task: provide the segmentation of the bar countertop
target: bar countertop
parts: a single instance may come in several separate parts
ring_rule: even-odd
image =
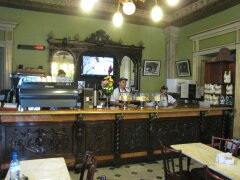
[[[139,109],[136,108],[130,109],[125,110],[117,107],[113,107],[100,109],[86,109],[66,110],[49,110],[31,111],[27,110],[23,111],[13,111],[9,110],[5,111],[2,109],[0,112],[0,116],[9,115],[59,115],[63,114],[61,115],[88,114],[116,114],[121,113],[126,114],[147,113],[171,113],[190,112],[211,111],[217,111],[230,110],[234,108],[228,107],[214,107],[206,108],[195,106],[197,107],[191,106],[193,107],[176,107],[170,106],[168,107],[161,107],[157,109],[153,108],[149,108]]]

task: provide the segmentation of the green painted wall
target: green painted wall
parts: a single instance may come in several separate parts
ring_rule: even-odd
[[[14,32],[13,66],[14,70],[19,64],[23,64],[27,67],[36,67],[40,65],[49,72],[48,59],[48,50],[42,51],[38,51],[20,50],[16,48],[18,44],[48,45],[46,41],[48,33],[53,32],[56,38],[71,37],[73,38],[76,34],[80,35],[81,41],[89,35],[97,30],[102,29],[106,31],[115,42],[122,38],[123,44],[136,44],[141,40],[144,44],[145,48],[143,54],[142,65],[144,60],[160,60],[161,62],[160,76],[155,77],[151,76],[141,76],[141,92],[152,92],[159,91],[160,87],[165,81],[165,72],[164,68],[165,64],[165,46],[163,30],[159,28],[150,27],[125,23],[121,28],[115,28],[110,21],[79,17],[47,13],[0,7],[0,20],[16,22],[19,23]],[[176,60],[190,59],[192,68],[192,43],[188,36],[192,34],[236,20],[240,19],[240,4],[229,9],[203,19],[180,28],[180,32],[177,46],[176,47]]]
[[[144,43],[145,48],[143,52],[143,62],[145,59],[152,60],[161,60],[161,71],[160,76],[156,77],[146,76],[141,77],[141,91],[146,92],[150,92],[159,91],[160,88],[165,79],[164,70],[165,44],[162,29],[158,28],[129,24],[125,23],[121,28],[115,28],[110,21],[93,19],[74,16],[63,15],[30,11],[10,8],[0,7],[0,20],[5,21],[17,22],[18,24],[14,32],[13,69],[15,69],[20,64],[24,64],[25,67],[37,67],[41,65],[46,70],[49,72],[48,59],[48,50],[43,51],[17,50],[17,44],[40,45],[48,46],[46,41],[48,33],[53,32],[56,38],[71,37],[73,38],[76,34],[80,34],[80,39],[83,40],[92,33],[100,29],[105,30],[107,34],[109,34],[112,39],[116,41],[122,38],[123,44],[136,44],[141,41]]]
[[[238,5],[221,12],[203,19],[190,24],[181,28],[180,31],[176,52],[177,52],[176,58],[177,60],[186,59],[190,59],[191,63],[191,69],[192,67],[192,58],[193,60],[192,53],[192,42],[189,38],[188,36],[208,29],[211,28],[225,24],[233,21],[240,20],[240,12],[239,14],[240,9],[240,5]],[[222,39],[218,39],[218,42],[222,42],[226,40],[224,36],[223,35]],[[231,40],[233,38],[231,35],[231,37],[226,38]]]
[[[200,41],[199,44],[199,49],[203,49],[213,47],[222,45],[231,43],[235,43],[236,41],[236,32],[233,32],[229,33],[221,35],[206,39]]]

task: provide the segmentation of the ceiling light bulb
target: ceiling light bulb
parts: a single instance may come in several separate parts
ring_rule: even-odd
[[[134,14],[134,13],[136,9],[136,7],[134,3],[130,1],[126,1],[128,2],[123,3],[123,11],[126,15],[130,15]]]
[[[123,17],[121,13],[120,12],[116,12],[113,17],[113,23],[116,27],[120,27],[123,23]]]
[[[173,6],[177,5],[179,2],[179,0],[167,0],[168,5]]]
[[[153,21],[157,22],[161,20],[163,16],[163,12],[161,8],[160,7],[156,5],[152,10],[151,12],[151,16],[153,20]]]
[[[80,4],[81,8],[84,12],[89,12],[93,9],[94,5],[96,2],[96,0],[81,0]]]

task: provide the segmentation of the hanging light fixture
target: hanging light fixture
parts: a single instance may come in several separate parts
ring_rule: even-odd
[[[123,18],[122,14],[119,9],[120,9],[120,0],[118,2],[118,6],[117,11],[113,16],[113,23],[116,27],[120,27],[123,23]]]
[[[143,3],[147,0],[118,0],[118,5],[116,13],[113,16],[112,21],[113,19],[113,23],[116,27],[120,27],[123,23],[124,19],[122,14],[120,10],[120,6],[122,6],[123,13],[127,15],[131,15],[135,13],[136,9],[136,4],[135,6],[134,1],[139,1]],[[156,4],[152,9],[151,12],[151,17],[154,22],[156,22],[160,21],[163,17],[163,11],[162,9],[157,3],[158,0],[155,0]],[[91,11],[98,0],[80,0],[80,5],[83,11],[85,12],[89,12]],[[166,0],[169,6],[174,6],[178,4],[180,0]]]
[[[157,0],[155,0],[156,4],[151,11],[151,17],[154,22],[157,22],[161,20],[163,16],[163,11],[159,5],[158,7]]]
[[[88,13],[89,12],[93,9],[94,6],[97,1],[98,0],[81,0],[80,2],[80,6],[83,11]]]
[[[115,13],[113,17],[113,23],[116,27],[120,27],[123,23],[123,18],[122,13],[118,11],[118,12]]]
[[[180,0],[167,0],[168,5],[173,6],[177,5],[178,4]]]
[[[123,3],[123,11],[126,15],[130,15],[134,14],[134,13],[136,9],[136,7],[132,0],[128,0],[121,3]]]

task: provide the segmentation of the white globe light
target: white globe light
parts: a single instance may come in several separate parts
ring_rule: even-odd
[[[94,5],[96,2],[96,0],[81,0],[80,4],[81,8],[84,12],[89,12],[93,9]]]
[[[132,2],[125,2],[123,5],[123,12],[127,15],[131,15],[135,12],[136,8],[135,4]]]
[[[152,10],[151,12],[151,16],[153,20],[153,21],[157,22],[161,20],[163,16],[163,12],[161,8],[159,6],[155,6]]]
[[[116,12],[113,17],[113,23],[116,27],[120,27],[123,23],[123,17],[121,13],[120,12]]]
[[[167,0],[168,5],[173,6],[177,5],[179,2],[179,0]]]

